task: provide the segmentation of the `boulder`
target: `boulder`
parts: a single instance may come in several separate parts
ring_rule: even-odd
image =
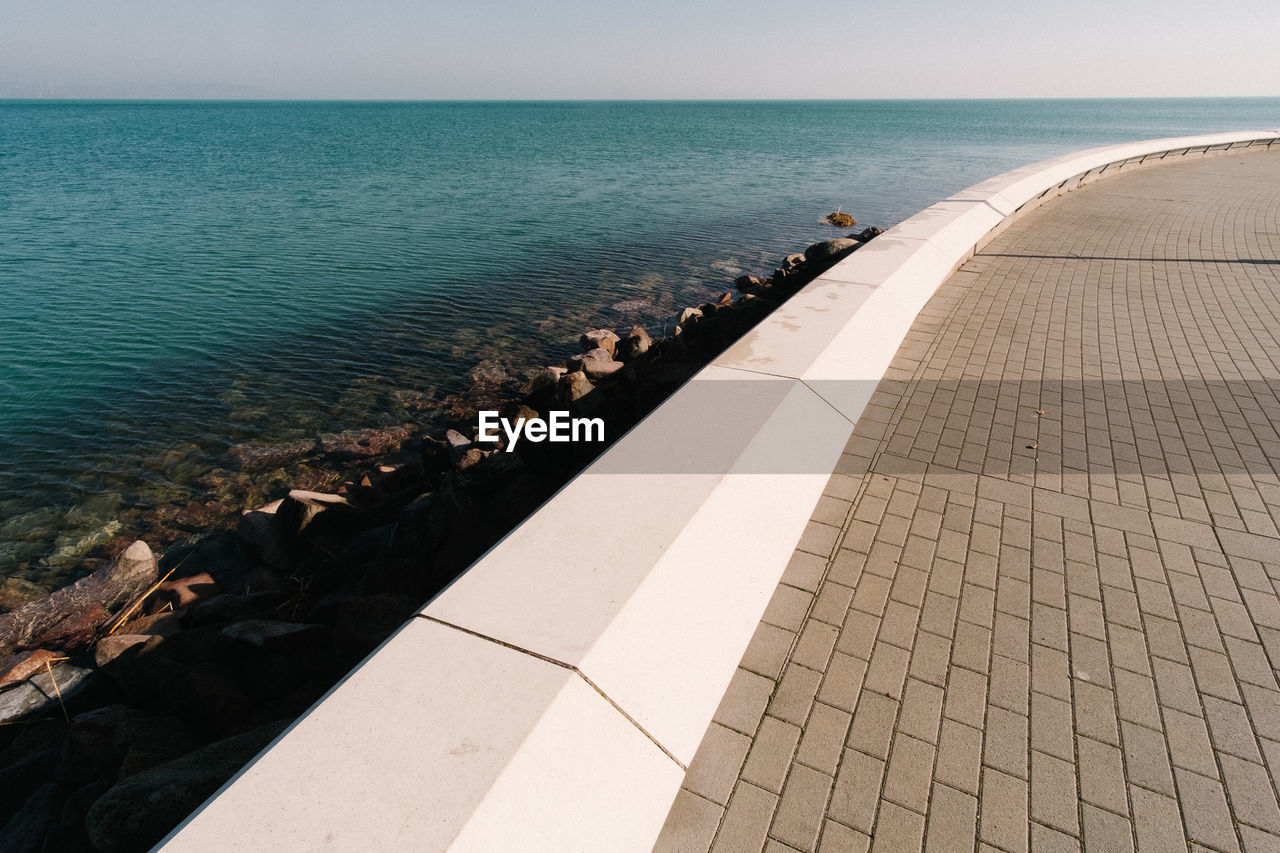
[[[351,511],[352,507],[347,499],[338,495],[296,489],[290,491],[275,514],[275,523],[287,541],[301,533],[314,523],[318,517],[327,512],[343,513]]]
[[[38,673],[45,671],[47,665],[52,665],[66,657],[45,649],[37,649],[14,656],[16,660],[10,661],[0,672],[0,688],[23,681]]]
[[[784,259],[780,268],[789,273],[804,265],[806,258],[805,254],[794,253],[787,255]]]
[[[248,732],[224,739],[197,750],[181,758],[150,768],[120,781],[93,803],[86,817],[86,826],[90,839],[99,850],[109,853],[150,849],[286,728],[286,722],[274,722]]]
[[[852,251],[860,244],[858,240],[846,238],[838,238],[821,242],[812,245],[805,250],[804,256],[807,262],[820,263],[833,261]]]
[[[104,667],[128,649],[146,642],[151,638],[151,634],[118,634],[100,639],[95,646],[94,651],[95,664],[99,667]]]
[[[19,684],[0,693],[0,723],[5,723],[33,716],[45,716],[60,715],[60,706],[73,698],[88,686],[94,675],[94,670],[76,666],[64,661],[53,666],[51,670],[43,669]]]
[[[555,396],[556,402],[563,406],[577,402],[593,392],[594,386],[585,374],[579,371],[565,374],[557,383]]]
[[[247,510],[241,515],[236,532],[237,537],[247,554],[252,558],[278,568],[287,566],[287,553],[278,528],[275,522],[275,517],[284,500],[277,500],[255,510]]]
[[[585,353],[581,358],[581,368],[588,378],[597,379],[611,375],[623,367],[622,362],[616,361],[608,351],[602,348],[596,348]]]
[[[703,317],[703,313],[700,309],[690,307],[683,310],[680,314],[677,323],[678,326],[683,327],[694,324]]]
[[[737,290],[746,290],[750,288],[759,287],[763,282],[755,276],[747,275],[743,275],[734,280],[734,284]]]
[[[415,557],[428,560],[440,546],[456,508],[435,493],[426,493],[417,497],[400,511],[392,541],[392,554],[398,557]]]
[[[580,344],[584,353],[598,348],[605,350],[612,359],[616,351],[616,346],[620,338],[616,333],[608,329],[596,329],[583,334],[580,339]]]
[[[232,623],[221,630],[221,635],[229,640],[267,651],[281,651],[310,646],[324,641],[329,630],[322,625],[305,624],[276,620],[259,619]]]
[[[881,228],[874,226],[870,226],[857,235],[857,239],[863,242],[867,242],[883,233]]]
[[[138,540],[125,549],[113,562],[90,575],[41,599],[30,602],[11,612],[0,616],[0,655],[29,643],[35,636],[51,628],[73,613],[91,611],[95,605],[110,611],[143,590],[157,579],[158,565],[155,556],[145,542]]]
[[[57,649],[70,653],[78,652],[88,648],[96,639],[99,628],[111,618],[111,614],[99,603],[93,603],[88,606],[68,614],[52,626],[42,631],[30,641],[31,645],[47,648]]]
[[[471,448],[473,443],[470,438],[453,429],[449,429],[445,435],[445,441],[449,449],[450,457],[455,466],[463,457],[467,450]]]
[[[565,367],[551,366],[542,369],[531,378],[525,389],[525,393],[532,394],[549,387],[553,387],[567,371]]]
[[[221,585],[207,572],[166,582],[160,585],[153,600],[152,611],[157,612],[166,606],[172,610],[188,607],[216,596],[222,593]]]
[[[620,360],[626,362],[643,355],[648,352],[653,344],[652,340],[643,327],[637,325],[632,327],[627,337],[618,343],[616,357]]]

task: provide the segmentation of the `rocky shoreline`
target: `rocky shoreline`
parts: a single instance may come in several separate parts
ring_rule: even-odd
[[[134,851],[149,849],[427,601],[608,446],[520,442],[512,453],[461,428],[478,407],[491,405],[512,422],[558,411],[604,420],[610,439],[623,434],[724,349],[820,273],[881,231],[870,228],[850,237],[821,242],[787,258],[769,277],[742,276],[719,299],[680,311],[671,334],[653,337],[642,327],[590,330],[581,336],[581,351],[537,372],[518,396],[454,402],[457,427],[434,439],[411,424],[359,431],[286,445],[233,447],[242,472],[288,465],[298,475],[285,498],[233,515],[217,500],[169,509],[191,531],[211,531],[187,545],[155,538],[147,524],[122,522],[130,535],[116,537],[78,582],[0,615],[0,848],[16,851]]]

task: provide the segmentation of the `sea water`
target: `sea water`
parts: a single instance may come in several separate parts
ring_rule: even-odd
[[[477,381],[518,382],[524,372],[568,354],[585,328],[641,323],[660,335],[678,309],[725,290],[739,273],[769,273],[784,254],[870,224],[886,227],[976,181],[1046,157],[1109,142],[1280,125],[1280,99],[1018,101],[353,103],[0,101],[0,577],[46,588],[70,579],[89,549],[118,534],[130,510],[207,499],[208,471],[234,467],[227,454],[234,445],[299,441],[354,428],[432,422],[443,400],[468,394]],[[838,208],[858,218],[859,226],[839,232],[819,220]]]

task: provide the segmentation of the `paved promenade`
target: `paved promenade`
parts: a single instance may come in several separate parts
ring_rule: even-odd
[[[1280,595],[1280,152],[1231,155],[1149,168],[1087,186],[1024,217],[950,278],[920,315],[852,438],[692,764],[656,848],[660,851],[1051,851],[1280,850]]]

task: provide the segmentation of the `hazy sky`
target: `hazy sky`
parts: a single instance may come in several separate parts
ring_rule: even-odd
[[[1264,0],[1206,3],[1201,0],[1075,0],[1071,2],[919,0],[874,3],[801,0],[395,0],[4,0],[0,5],[0,96],[391,98],[781,98],[1193,96],[1280,95],[1280,2]]]

